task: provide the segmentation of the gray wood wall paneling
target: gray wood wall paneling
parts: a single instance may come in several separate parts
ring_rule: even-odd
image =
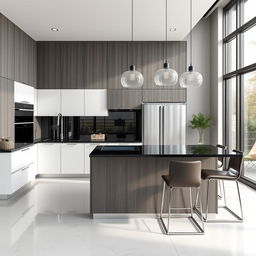
[[[107,105],[108,109],[137,109],[141,108],[142,96],[142,90],[130,89],[108,89],[107,94]]]
[[[1,41],[0,48],[0,76],[14,80],[14,24],[1,14],[0,15],[0,43]]]
[[[108,42],[86,42],[85,45],[86,45],[85,50],[86,48],[85,57],[86,61],[85,84],[85,88],[90,89],[95,89],[93,88],[102,89],[107,89],[108,85]]]
[[[4,78],[0,77],[0,137],[10,137],[13,141],[14,139],[14,82],[11,80]]]
[[[154,75],[156,71],[163,66],[164,56],[164,42],[134,42],[132,45],[131,42],[117,42],[38,42],[38,88],[43,89],[55,89],[59,88],[68,89],[81,89],[85,88],[90,89],[97,89],[108,88],[108,107],[122,109],[134,106],[137,109],[137,100],[148,101],[186,102],[186,89],[175,88],[170,89],[156,87],[154,83]],[[168,42],[168,59],[172,67],[180,74],[186,70],[186,42]],[[135,64],[137,70],[142,71],[145,81],[143,87],[139,92],[122,88],[120,80],[123,72],[129,69],[130,64]]]

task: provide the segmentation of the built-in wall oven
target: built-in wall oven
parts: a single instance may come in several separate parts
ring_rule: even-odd
[[[33,143],[33,113],[34,107],[32,104],[16,103],[15,104],[15,143],[25,143],[23,144],[29,143]]]

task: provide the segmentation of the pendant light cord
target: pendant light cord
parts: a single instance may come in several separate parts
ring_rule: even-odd
[[[192,0],[190,0],[190,66],[192,66]]]
[[[133,49],[134,33],[134,0],[131,0],[131,17],[132,15],[131,20],[131,28],[132,32],[131,30],[132,42],[132,48],[131,46],[132,50],[132,63],[134,66],[133,59]]]
[[[168,2],[167,4],[168,0],[166,0],[166,4],[165,9],[166,7],[166,14],[165,12],[166,18],[165,16],[166,20],[165,20],[166,22],[165,31],[166,29],[165,34],[165,41],[166,39],[165,46],[165,53],[166,61],[164,62],[168,63],[168,59],[167,48],[167,42],[168,38],[167,33],[167,25],[168,19],[167,21],[168,13]]]

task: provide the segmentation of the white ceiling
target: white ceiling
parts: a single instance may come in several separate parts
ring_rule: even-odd
[[[43,40],[50,41],[60,40],[73,41],[89,41],[98,40],[100,41],[131,40],[131,0],[0,0],[0,12],[21,28],[34,39],[39,41]],[[134,40],[165,40],[165,0],[134,0]],[[174,32],[168,32],[168,40],[183,40],[189,31],[189,4],[190,0],[168,0],[168,27],[174,27],[178,30]],[[195,25],[202,17],[216,0],[193,0],[193,24]],[[53,32],[49,29],[53,27],[59,28],[59,32]]]

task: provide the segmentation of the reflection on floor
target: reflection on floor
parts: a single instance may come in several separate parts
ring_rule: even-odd
[[[256,181],[256,162],[255,160],[253,161],[244,161],[244,175],[250,179],[254,181]]]
[[[194,255],[220,256],[243,255],[255,255],[255,247],[256,223],[255,219],[256,205],[256,192],[241,184],[241,190],[243,202],[245,219],[243,224],[207,224],[205,236],[167,236],[162,234],[156,219],[152,218],[94,220],[89,217],[89,189],[90,185],[88,180],[56,179],[39,179],[34,188],[21,197],[0,203],[0,255],[7,256],[66,256],[74,255],[79,256],[102,255],[106,256],[133,255],[159,255],[185,256]],[[235,193],[230,193],[231,201]],[[233,190],[232,186],[227,189]]]

